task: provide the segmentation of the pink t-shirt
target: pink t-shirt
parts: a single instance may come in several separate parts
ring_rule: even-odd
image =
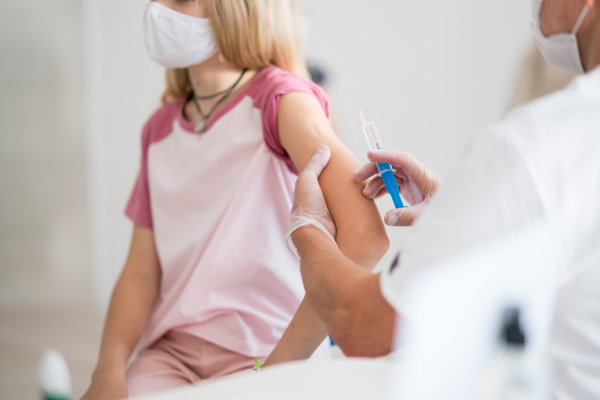
[[[163,106],[152,116],[143,129],[141,169],[125,213],[135,224],[153,229],[162,271],[161,292],[138,348],[148,347],[170,330],[189,333],[228,349],[253,357],[265,357],[271,352],[291,320],[304,296],[304,290],[298,265],[287,250],[285,240],[297,171],[279,140],[276,119],[280,96],[291,91],[309,92],[317,98],[328,116],[328,101],[322,89],[313,83],[274,67],[262,69],[245,88],[210,120],[204,133],[195,133],[192,124],[183,118],[184,98]],[[313,357],[326,359],[329,355],[329,349],[325,341]]]

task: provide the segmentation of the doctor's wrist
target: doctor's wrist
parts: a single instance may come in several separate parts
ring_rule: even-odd
[[[307,225],[299,228],[291,234],[291,238],[301,258],[302,258],[309,252],[318,248],[329,247],[336,248],[335,242],[320,229],[313,225]]]
[[[298,250],[300,252],[303,247],[305,247],[306,242],[310,240],[310,236],[316,234],[316,231],[320,231],[315,226],[311,225],[307,225],[301,227],[297,229],[291,234],[291,238],[294,244]]]

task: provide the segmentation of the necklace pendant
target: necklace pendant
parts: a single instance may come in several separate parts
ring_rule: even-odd
[[[200,121],[194,125],[194,131],[198,133],[203,132],[206,124],[205,121]]]

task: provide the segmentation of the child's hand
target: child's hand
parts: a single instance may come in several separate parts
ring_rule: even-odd
[[[128,395],[125,374],[117,374],[110,376],[107,374],[94,375],[92,382],[86,393],[82,396],[81,400],[115,400],[126,399]]]

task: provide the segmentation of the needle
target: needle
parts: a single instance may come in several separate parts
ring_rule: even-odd
[[[353,86],[352,91],[359,110],[361,122],[364,126],[366,124],[366,120],[361,110],[361,109],[357,96],[355,92],[355,88]]]

